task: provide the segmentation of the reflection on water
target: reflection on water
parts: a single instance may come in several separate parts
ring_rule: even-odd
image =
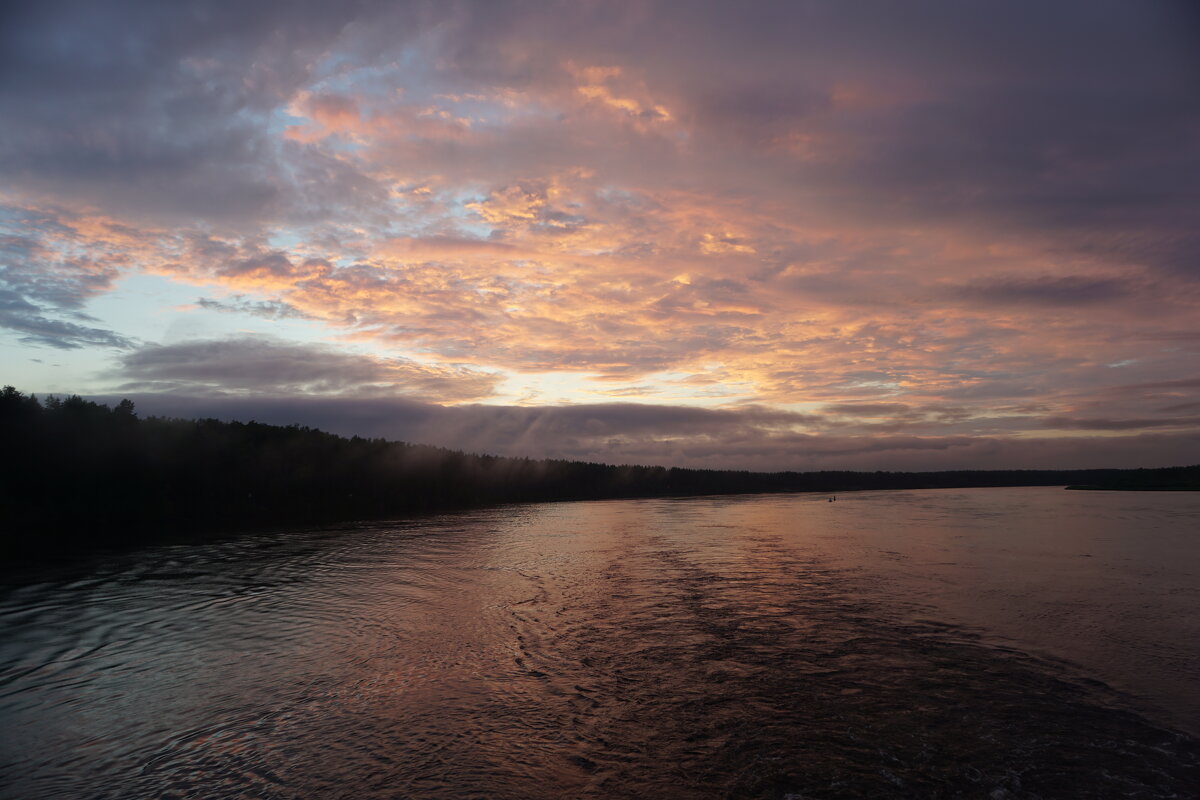
[[[800,496],[624,501],[516,507],[345,531],[278,534],[203,546],[161,548],[95,565],[86,575],[51,575],[0,592],[0,794],[16,798],[299,797],[411,798],[710,797],[1187,797],[1200,786],[1195,741],[1179,731],[1200,716],[1200,571],[1195,533],[1200,497],[1068,492],[1049,488],[846,494],[836,503]]]

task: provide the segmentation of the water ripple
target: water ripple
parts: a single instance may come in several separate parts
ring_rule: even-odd
[[[1027,601],[977,582],[1003,568],[978,557],[1013,522],[1005,494],[902,493],[837,504],[837,510],[797,498],[619,502],[526,507],[335,531],[299,531],[196,546],[167,546],[100,562],[86,575],[48,575],[0,592],[0,786],[5,797],[72,798],[528,798],[1189,797],[1200,784],[1197,742],[1162,719],[1151,723],[1139,698],[1095,679],[1082,665],[1013,641],[1005,620],[1052,633],[1062,608],[1102,608],[1079,629],[1113,634],[1112,615],[1150,613],[1139,606],[1193,597],[1160,569],[1154,579],[1168,592],[1089,599],[1059,590]],[[1022,544],[1010,536],[1001,547],[1027,573],[1047,562],[1069,583],[1059,546]],[[1146,670],[1195,669],[1187,643],[1149,648]],[[876,543],[881,518],[913,536]],[[1119,560],[1100,552],[1093,568],[1111,569]],[[1189,517],[1171,508],[1165,524],[1187,525]],[[1043,489],[1032,501],[1054,503]]]

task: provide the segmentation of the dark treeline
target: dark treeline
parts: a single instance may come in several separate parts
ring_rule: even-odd
[[[109,545],[168,538],[184,533],[356,520],[519,502],[738,493],[1064,484],[1115,485],[1132,473],[1161,473],[1157,470],[870,472],[829,471],[761,473],[634,466],[479,455],[379,439],[346,438],[305,427],[149,417],[141,420],[128,400],[112,408],[76,397],[38,399],[6,386],[0,393],[0,519],[2,546],[7,553]]]
[[[1164,468],[1097,471],[1082,484],[1068,486],[1069,489],[1144,491],[1200,491],[1200,465]]]

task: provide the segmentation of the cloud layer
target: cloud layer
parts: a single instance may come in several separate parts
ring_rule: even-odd
[[[322,394],[420,397],[429,402],[601,407],[633,399],[692,421],[694,406],[744,419],[750,407],[793,416],[766,438],[740,428],[747,454],[818,452],[828,437],[912,437],[912,464],[935,453],[1036,452],[1035,440],[1070,449],[1089,431],[1098,453],[1157,446],[1196,433],[1200,387],[1165,384],[1200,374],[1200,234],[1200,136],[1200,19],[1188,3],[847,3],[489,2],[391,3],[36,3],[10,13],[0,35],[0,324],[20,346],[99,350],[112,368],[75,379],[82,389],[270,396]],[[157,342],[132,334],[119,314],[89,318],[96,297],[121,298],[123,279],[149,275],[188,287],[197,300],[179,314],[221,312],[226,336]],[[638,440],[643,408],[604,424],[619,453],[701,458],[664,432]],[[547,410],[543,427],[572,442],[568,412]],[[236,320],[278,323],[274,339],[248,338]],[[322,331],[323,344],[286,340],[300,321]]]
[[[266,339],[193,340],[177,344],[144,347],[123,356],[115,376],[122,381],[116,388],[129,392],[155,392],[201,396],[342,396],[415,396],[455,402],[491,395],[496,377],[476,370],[425,364],[406,359],[373,357],[347,353],[328,347],[300,345]]]

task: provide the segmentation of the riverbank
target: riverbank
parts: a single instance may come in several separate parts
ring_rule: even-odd
[[[0,558],[62,557],[99,548],[133,546],[216,533],[334,524],[349,520],[392,519],[517,503],[796,492],[832,494],[866,490],[1066,485],[1157,485],[1178,483],[1177,472],[1200,484],[1200,466],[1149,470],[1024,470],[911,472],[793,471],[762,473],[503,457],[379,439],[346,438],[310,428],[212,420],[139,418],[128,400],[113,408],[74,397],[39,401],[9,387],[0,394],[0,436],[10,455],[0,465]]]

